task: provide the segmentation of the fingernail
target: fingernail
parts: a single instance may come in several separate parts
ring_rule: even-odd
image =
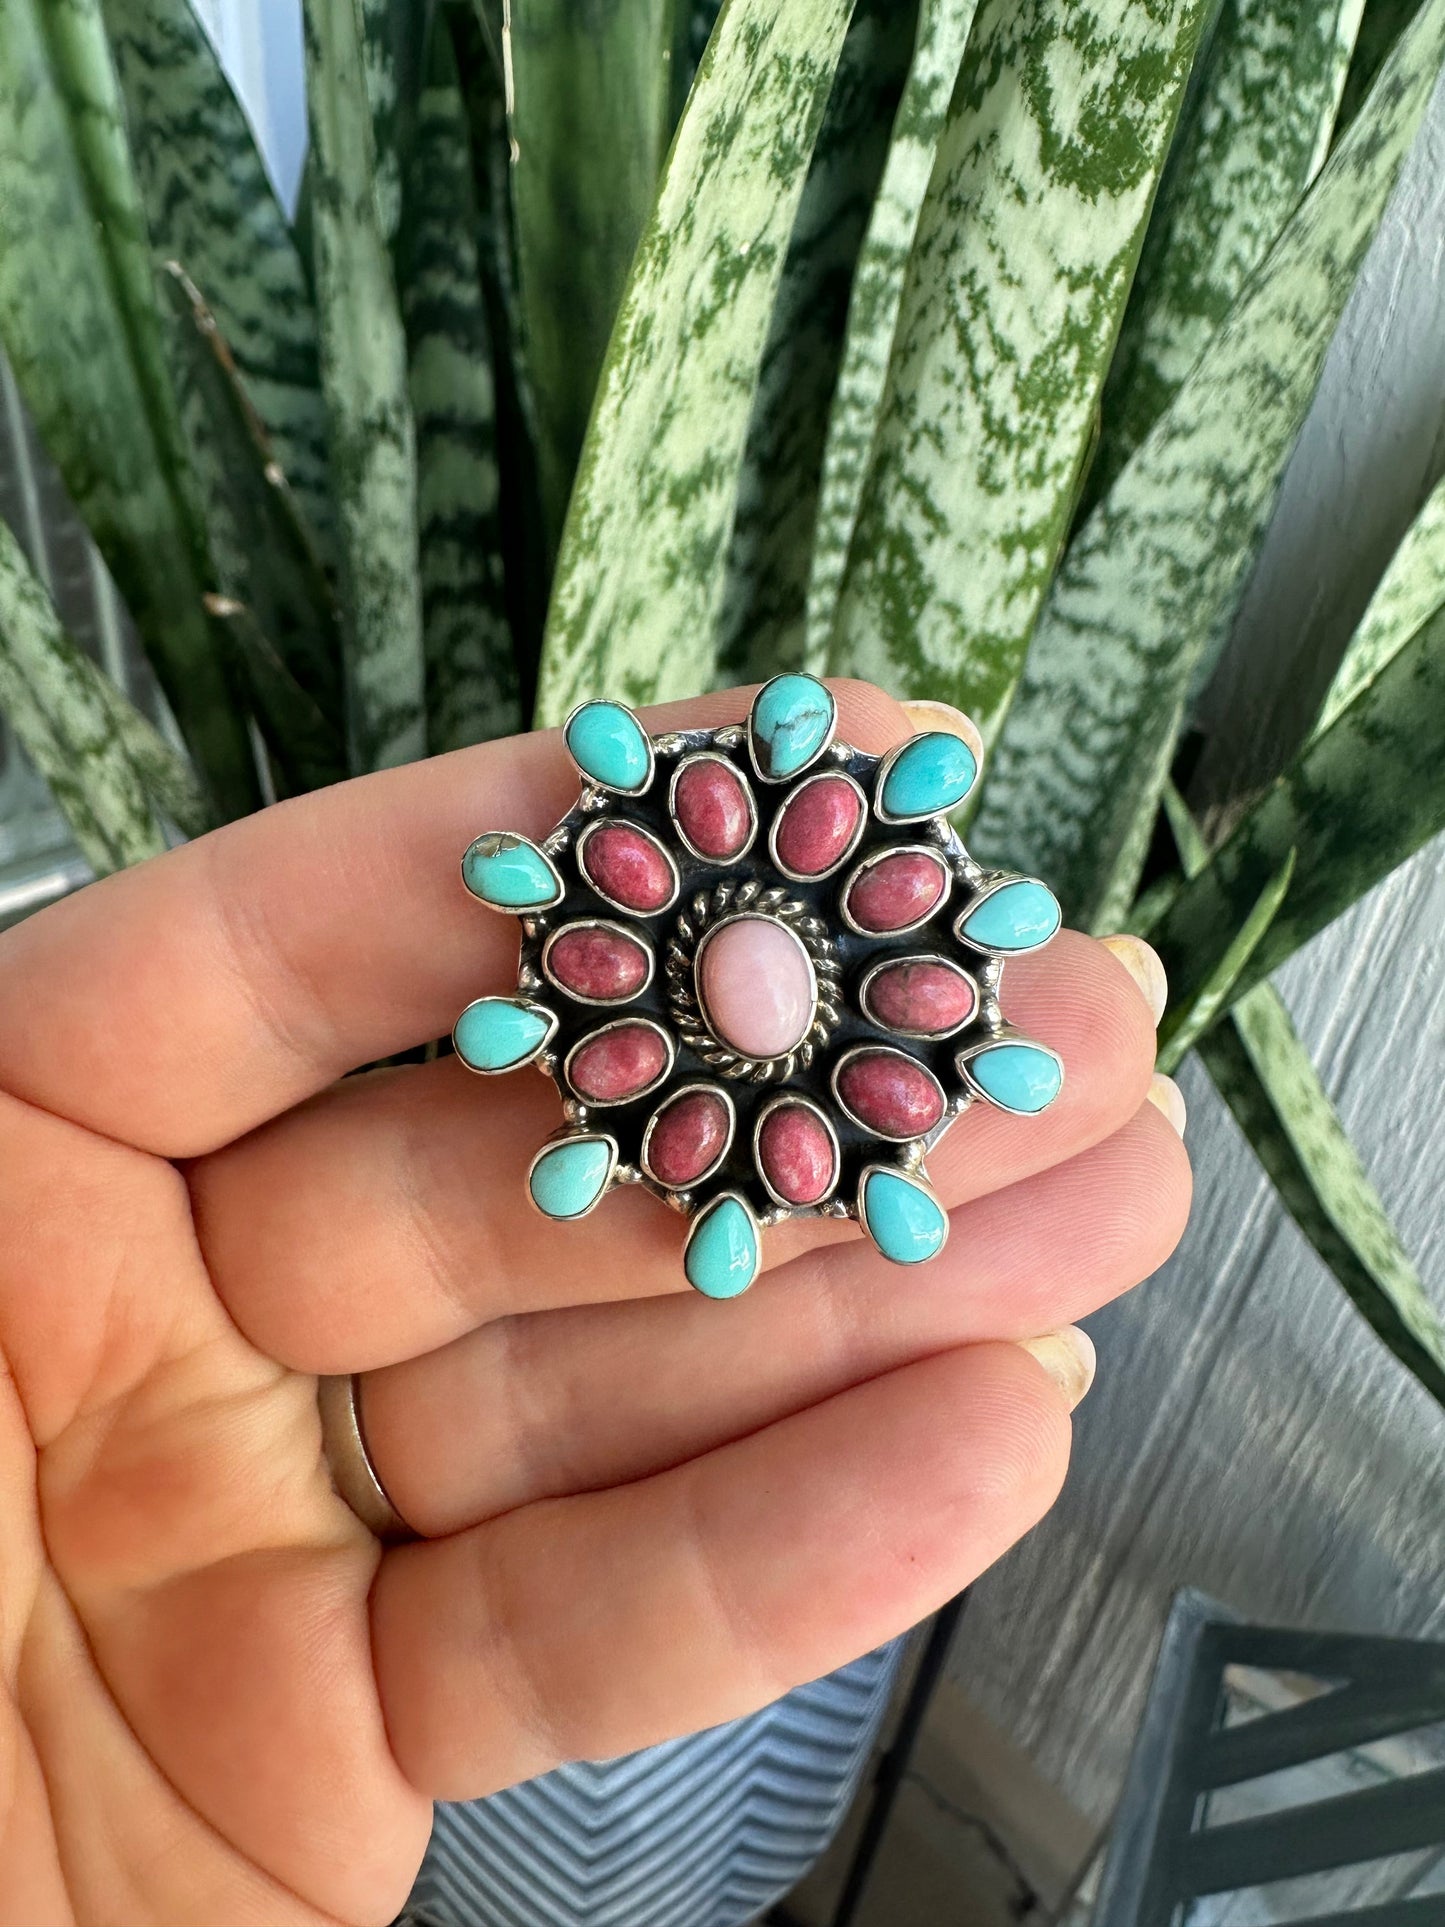
[[[952,705],[930,699],[905,701],[902,706],[917,732],[940,731],[957,736],[967,743],[973,754],[978,768],[982,769],[984,758],[984,743],[980,732],[970,717]]]
[[[1096,1349],[1087,1333],[1080,1328],[1069,1326],[1051,1334],[1018,1342],[1043,1368],[1060,1388],[1071,1411],[1082,1401],[1093,1383],[1097,1361]]]
[[[1164,1013],[1168,996],[1168,980],[1162,961],[1150,945],[1138,936],[1119,934],[1102,939],[1103,946],[1120,962],[1134,980],[1149,1006],[1156,1028]]]
[[[1183,1095],[1177,1083],[1169,1076],[1156,1072],[1152,1077],[1147,1098],[1169,1121],[1182,1139],[1185,1133],[1187,1118],[1187,1109]]]

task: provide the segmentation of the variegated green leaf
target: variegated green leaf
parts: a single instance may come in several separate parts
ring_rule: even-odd
[[[806,656],[813,665],[826,667],[838,597],[854,532],[896,335],[907,270],[949,106],[977,8],[977,0],[921,0],[912,61],[893,124],[891,143],[853,279],[845,342],[829,419],[807,594]]]
[[[1090,7],[1059,6],[1056,0],[984,0],[977,17],[918,228],[871,465],[828,656],[833,671],[865,674],[902,693],[948,698],[967,707],[991,742],[1000,726],[1060,545],[1097,398],[1203,16],[1203,0],[1103,0]]]
[[[776,285],[853,0],[726,0],[680,124],[613,333],[565,530],[550,611],[539,694],[540,719],[557,721],[578,697],[605,688],[634,702],[695,690],[711,681],[716,669],[715,631],[743,447]]]
[[[336,712],[326,712],[299,682],[249,607],[229,597],[217,595],[208,598],[209,610],[234,651],[277,777],[277,790],[283,795],[295,795],[337,782],[347,774]]]
[[[1287,894],[1296,863],[1296,852],[1291,849],[1219,956],[1213,970],[1185,1002],[1173,997],[1159,1031],[1158,1068],[1167,1074],[1175,1070],[1198,1041],[1209,1031],[1230,1001],[1235,985],[1269,929]]]
[[[1422,0],[1366,0],[1341,99],[1336,128],[1337,139],[1348,126],[1363,103],[1381,66],[1419,9]]]
[[[1102,497],[1165,408],[1275,240],[1325,158],[1363,0],[1223,0],[1165,172],[1104,393],[1102,438],[1083,499],[1086,510]]]
[[[202,606],[208,565],[163,349],[147,232],[126,148],[121,103],[96,0],[0,0],[0,334],[33,419],[130,608],[193,755],[223,813],[240,814],[260,802],[247,726],[213,643]]]
[[[846,37],[812,156],[778,287],[744,451],[719,629],[721,674],[729,681],[764,680],[779,669],[802,666],[807,585],[829,413],[838,377],[854,272],[889,150],[889,140],[914,42],[912,10],[896,0],[859,0]]]
[[[1177,999],[1187,1003],[1213,974],[1228,938],[1293,847],[1299,864],[1287,899],[1235,984],[1236,998],[1268,974],[1445,826],[1445,787],[1421,776],[1445,767],[1445,612],[1443,607],[1387,663],[1323,732],[1308,743],[1249,811],[1201,871],[1182,886],[1150,935],[1165,962]]]
[[[313,174],[313,225],[321,366],[328,413],[330,464],[337,505],[346,662],[348,743],[353,766],[364,771],[405,762],[425,753],[424,659],[417,533],[417,478],[405,339],[385,236],[378,218],[372,136],[363,75],[363,42],[357,0],[305,0],[304,19]]]
[[[1404,537],[1354,633],[1327,694],[1313,733],[1317,735],[1333,724],[1358,694],[1445,604],[1445,482],[1441,480]]]
[[[420,554],[427,670],[428,746],[433,753],[517,731],[522,721],[505,599],[499,506],[495,387],[478,243],[480,221],[475,199],[467,123],[451,41],[439,30],[433,37],[406,176],[405,215],[397,254],[410,361],[410,392],[417,432]]]
[[[1265,985],[1240,1000],[1229,1023],[1216,1029],[1200,1046],[1206,1066],[1291,1214],[1378,1337],[1440,1402],[1445,1403],[1445,1329],[1277,995]]]
[[[1230,611],[1258,547],[1288,454],[1312,395],[1331,334],[1439,71],[1445,47],[1445,0],[1429,0],[1353,127],[1167,411],[1073,541],[1041,618],[1008,730],[994,758],[974,836],[990,857],[1047,876],[1070,916],[1087,928],[1116,928],[1134,891],[1193,667]],[[1236,908],[1252,903],[1296,837],[1286,836]],[[1263,947],[1295,919],[1286,912]],[[1301,841],[1301,876],[1313,868]]]
[[[252,408],[215,318],[183,271],[174,264],[164,272],[162,284],[170,300],[178,398],[208,527],[216,584],[225,597],[248,604],[275,651],[320,709],[333,719],[333,779],[344,772],[340,630],[335,598],[285,476],[273,462],[264,427]]]
[[[510,9],[512,192],[525,353],[537,418],[543,497],[554,545],[559,535],[617,305],[652,201],[670,129],[674,0],[607,0],[580,8],[574,0],[531,0]]]
[[[387,247],[395,248],[402,224],[405,180],[417,123],[431,21],[437,10],[437,0],[357,0],[362,30],[366,92],[372,120],[373,186],[378,222]]]
[[[70,640],[8,526],[0,521],[0,709],[48,783],[87,860],[101,874],[162,851],[164,840],[145,786],[117,728],[111,704],[101,690],[102,672]]]
[[[179,261],[217,319],[253,405],[265,425],[271,450],[329,559],[334,537],[314,307],[302,261],[253,139],[251,129],[188,0],[101,0],[122,91],[139,189],[157,257]]]

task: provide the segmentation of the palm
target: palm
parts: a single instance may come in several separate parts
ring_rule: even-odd
[[[610,1201],[607,1232],[571,1226],[550,1247],[516,1205],[529,1150],[555,1120],[541,1080],[521,1081],[488,1106],[453,1061],[334,1083],[345,1070],[443,1030],[460,1004],[508,974],[508,935],[478,924],[447,887],[458,849],[488,820],[542,830],[564,801],[555,747],[542,737],[375,779],[267,815],[81,895],[0,941],[0,1593],[0,1920],[387,1921],[402,1903],[425,1844],[432,1798],[470,1797],[577,1755],[605,1756],[743,1712],[914,1622],[996,1556],[1048,1504],[1062,1472],[1068,1426],[1057,1390],[1008,1339],[1066,1323],[1148,1272],[1173,1245],[1188,1199],[1179,1141],[1142,1099],[1152,1049],[1147,1012],[1116,962],[1078,937],[1016,977],[1020,1021],[1064,1052],[1071,1083],[1049,1121],[979,1120],[964,1156],[945,1147],[934,1174],[954,1210],[957,1270],[900,1279],[855,1241],[786,1226],[778,1276],[725,1312],[676,1290],[676,1225],[636,1195]],[[315,1408],[315,1371],[364,1371],[368,1438],[393,1497],[426,1540],[385,1553],[331,1491]],[[876,691],[843,698],[852,738],[880,749],[906,730]],[[688,719],[741,713],[740,698],[718,697]]]

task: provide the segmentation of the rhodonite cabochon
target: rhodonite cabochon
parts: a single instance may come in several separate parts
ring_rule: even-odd
[[[908,1265],[935,1256],[947,1236],[947,1216],[928,1183],[925,1153],[976,1102],[1027,1116],[1057,1096],[1063,1068],[1051,1050],[1008,1029],[997,998],[1004,960],[1045,943],[1059,927],[1057,905],[1043,884],[983,870],[947,820],[978,776],[972,753],[955,737],[927,731],[880,758],[838,741],[832,694],[811,678],[790,672],[762,688],[748,720],[719,729],[648,734],[618,702],[580,704],[562,732],[582,782],[578,805],[540,842],[508,829],[481,834],[463,858],[463,879],[475,897],[521,922],[518,980],[504,995],[484,985],[453,1033],[457,1052],[472,1069],[493,1073],[533,1062],[555,1079],[563,1102],[559,1132],[537,1151],[527,1182],[533,1204],[560,1223],[586,1215],[619,1183],[639,1183],[690,1220],[681,1259],[686,1277],[709,1297],[736,1297],[760,1270],[766,1226],[796,1214],[855,1217],[886,1258]]]

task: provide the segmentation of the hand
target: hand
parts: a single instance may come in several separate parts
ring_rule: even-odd
[[[352,1068],[445,1033],[465,1002],[514,981],[516,926],[467,901],[456,881],[458,855],[475,833],[500,824],[543,835],[575,794],[556,737],[537,735],[371,778],[268,811],[45,911],[0,942],[0,1921],[384,1923],[403,1903],[428,1838],[432,1799],[477,1796],[571,1758],[609,1756],[744,1713],[912,1625],[973,1578],[1042,1515],[1063,1479],[1070,1426],[1061,1388],[1017,1343],[1088,1313],[1163,1261],[1185,1222],[1190,1177],[1180,1139],[1146,1098],[1154,1052],[1150,1009],[1115,956],[1075,934],[1007,968],[1005,1008],[1066,1060],[1064,1095],[1041,1119],[972,1111],[929,1161],[954,1223],[946,1252],[916,1272],[888,1267],[850,1227],[802,1221],[768,1234],[772,1274],[734,1305],[701,1300],[680,1286],[680,1222],[644,1194],[621,1192],[583,1224],[548,1227],[522,1204],[526,1162],[557,1119],[556,1092],[534,1073],[480,1083],[452,1060],[338,1080]],[[382,1480],[424,1541],[384,1551],[335,1495],[322,1454],[313,1373],[363,1370],[366,1428]],[[876,752],[911,732],[897,704],[857,684],[840,691],[842,734]],[[659,726],[737,719],[747,702],[735,692],[660,713]]]

